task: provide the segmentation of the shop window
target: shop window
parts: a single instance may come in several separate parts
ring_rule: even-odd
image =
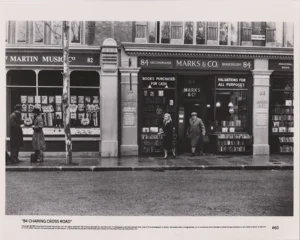
[[[272,153],[293,153],[294,149],[294,134],[293,136],[294,128],[294,89],[293,78],[286,76],[288,77],[273,77],[271,80],[271,87],[270,120],[270,149]]]
[[[294,31],[293,27],[294,29],[293,23],[289,22],[285,22],[287,23],[284,23],[284,47],[293,47],[294,45]]]
[[[216,121],[215,123],[216,131],[225,133],[232,132],[248,132],[247,99],[247,91],[237,90],[223,90],[221,91],[216,91]]]
[[[170,22],[161,22],[161,43],[170,43],[170,37],[171,27]]]
[[[197,28],[196,35],[196,44],[204,44],[206,43],[205,38],[206,40],[206,29],[205,24],[206,26],[205,22],[197,22],[196,24]]]
[[[194,23],[192,22],[185,22],[184,25],[184,44],[193,44],[193,40],[194,36],[193,37],[194,29]]]
[[[45,29],[45,25],[43,21],[35,21],[34,24],[34,42],[37,43],[43,43],[44,41]]]
[[[51,43],[54,44],[62,44],[62,22],[54,21],[53,23],[52,21],[51,28]]]
[[[43,70],[39,72],[38,79],[38,86],[58,87],[61,87],[62,89],[63,83],[63,72],[61,71],[45,70]]]
[[[218,45],[218,35],[219,37],[218,30],[218,22],[207,22],[207,44],[210,45]]]
[[[82,39],[81,41],[82,29],[82,22],[78,21],[71,21],[70,24],[70,42],[73,43],[81,43]]]
[[[220,30],[219,37],[219,45],[228,45],[228,23],[226,22],[220,22],[220,28],[219,32]]]
[[[28,22],[26,21],[17,21],[16,24],[16,42],[19,43],[25,43],[27,42],[28,32]]]
[[[9,125],[9,119],[10,115],[13,111],[15,105],[20,104],[22,105],[22,119],[24,120],[26,119],[29,125],[33,116],[31,115],[34,105],[34,97],[36,94],[36,75],[34,71],[24,70],[9,70],[6,75],[7,81],[7,99],[6,103],[7,109],[7,122]],[[7,128],[7,136],[10,137],[9,128]],[[29,100],[29,104],[28,102],[27,98]]]
[[[71,113],[71,126],[76,127],[83,127],[96,128],[100,127],[100,100],[99,91],[100,81],[98,72],[79,71],[75,71],[71,73],[70,96],[70,100],[72,112]]]

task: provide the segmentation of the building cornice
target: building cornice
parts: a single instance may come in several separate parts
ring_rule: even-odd
[[[294,53],[293,48],[275,48],[267,47],[245,46],[221,46],[187,45],[158,44],[148,44],[126,43],[122,43],[122,46],[127,54],[131,56],[138,56],[161,57],[193,57],[216,58],[229,58],[252,59],[272,59],[289,60],[293,60],[293,55]]]
[[[34,51],[38,52],[53,51],[62,51],[63,49],[61,45],[41,45],[33,44],[35,45],[25,44],[21,45],[17,44],[6,44],[6,51],[12,51],[10,52],[17,51]],[[96,46],[80,45],[70,45],[70,50],[73,51],[83,52],[90,51],[96,51],[100,52],[101,48],[100,46]]]

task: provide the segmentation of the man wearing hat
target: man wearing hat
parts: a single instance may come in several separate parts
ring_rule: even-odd
[[[21,116],[21,105],[15,105],[13,113],[10,116],[10,145],[11,159],[12,163],[17,163],[21,161],[18,158],[19,154],[19,150],[23,145],[23,134],[22,130],[23,124]]]
[[[197,114],[196,112],[192,112],[191,115],[191,117],[189,121],[189,126],[187,130],[187,134],[190,139],[192,155],[193,156],[195,155],[195,151],[198,144],[199,144],[200,148],[200,155],[203,155],[203,143],[202,139],[205,134],[206,133],[205,128],[203,121],[199,118],[198,119]]]

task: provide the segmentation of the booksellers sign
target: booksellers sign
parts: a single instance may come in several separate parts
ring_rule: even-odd
[[[153,69],[178,69],[213,70],[253,70],[253,60],[230,60],[226,59],[222,60],[216,59],[184,59],[162,59],[152,58],[140,57],[138,61],[138,66],[142,68]]]
[[[293,61],[284,61],[270,60],[269,63],[269,68],[270,70],[281,71],[293,71]]]
[[[50,66],[48,65],[55,66],[63,66],[63,51],[59,52],[51,52],[47,53],[43,52],[44,53],[36,52],[12,52],[14,53],[7,52],[5,59],[7,66],[20,65],[41,65]],[[100,57],[99,53],[74,53],[70,52],[69,61],[71,66],[100,66]]]

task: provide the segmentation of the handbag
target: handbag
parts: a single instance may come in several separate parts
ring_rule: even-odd
[[[205,134],[202,138],[203,143],[205,144],[209,143],[209,137],[206,135]]]

